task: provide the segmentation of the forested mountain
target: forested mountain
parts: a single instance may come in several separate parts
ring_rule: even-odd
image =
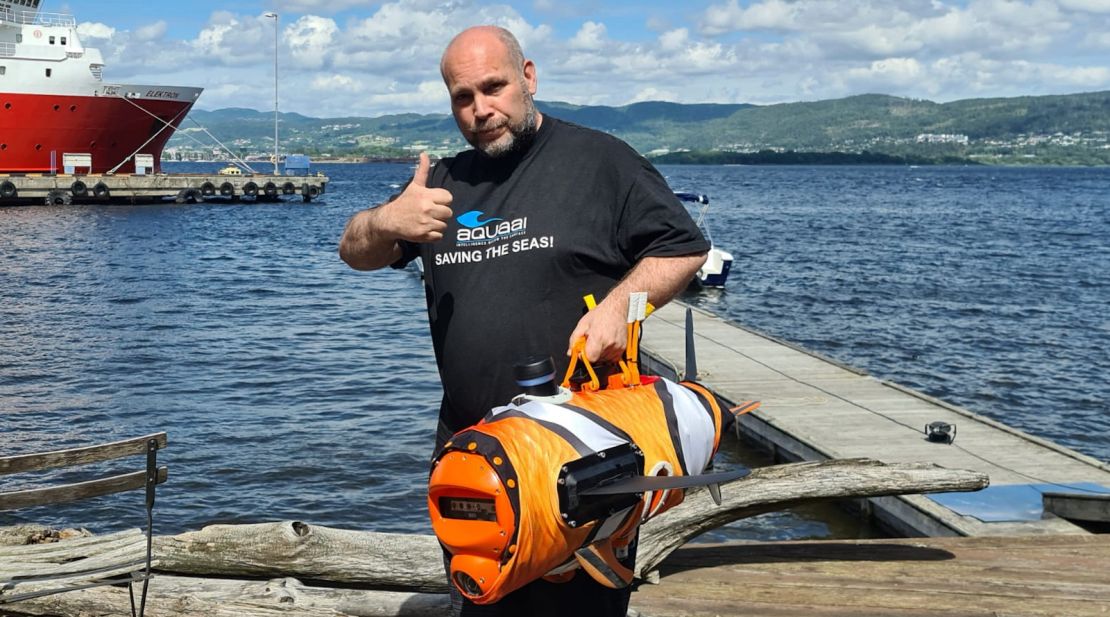
[[[807,152],[860,152],[993,158],[1019,157],[1044,162],[1077,162],[1067,157],[1085,159],[1087,163],[1110,164],[1110,95],[1110,91],[1064,95],[962,100],[946,103],[873,94],[830,100],[769,105],[645,102],[618,107],[582,106],[558,102],[536,102],[543,113],[615,134],[645,153],[685,151],[716,152],[802,151]],[[284,112],[280,116],[282,150],[320,156],[410,156],[415,149],[447,154],[465,147],[450,114],[402,114],[374,117],[315,118]],[[194,110],[169,145],[182,152],[201,148],[187,136],[204,137],[201,125],[226,144],[243,154],[262,154],[273,149],[273,113],[233,107],[214,111]],[[1044,161],[1044,157],[1062,157],[1066,160]]]

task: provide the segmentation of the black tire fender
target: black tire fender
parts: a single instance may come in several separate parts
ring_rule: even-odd
[[[93,188],[93,195],[97,198],[102,199],[106,199],[110,197],[110,191],[108,186],[103,182],[98,182]]]
[[[201,185],[200,189],[202,196],[214,196],[216,193],[216,189],[215,185],[211,182],[206,181]]]
[[[62,190],[50,190],[44,200],[45,204],[49,206],[66,205],[70,205],[72,202],[72,197],[69,192]]]
[[[75,180],[71,185],[70,190],[71,194],[75,197],[85,197],[88,193],[88,188],[86,183],[80,180]]]
[[[278,188],[276,184],[272,182],[267,182],[263,187],[263,191],[265,195],[269,197],[273,197],[278,195]]]
[[[219,186],[219,191],[222,196],[227,196],[229,197],[234,195],[234,186],[229,182],[224,182]]]
[[[257,196],[258,192],[258,185],[252,181],[243,185],[242,190],[243,194],[249,196]]]
[[[17,188],[14,183],[8,180],[4,180],[0,185],[0,197],[5,198],[15,198],[18,194]]]
[[[195,204],[202,200],[200,191],[194,188],[186,188],[180,190],[175,199],[175,202],[181,204]]]

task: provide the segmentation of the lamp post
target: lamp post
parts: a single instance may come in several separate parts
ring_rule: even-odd
[[[278,111],[278,59],[279,25],[279,15],[275,12],[267,12],[265,17],[274,19],[274,161],[274,175],[279,176],[279,155],[278,124],[279,120]]]

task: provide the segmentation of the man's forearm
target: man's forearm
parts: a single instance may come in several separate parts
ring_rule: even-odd
[[[665,304],[686,287],[698,269],[705,262],[706,253],[673,257],[645,257],[616,285],[608,292],[604,301],[580,319],[568,341],[568,354],[577,340],[583,336],[587,337],[586,354],[591,361],[602,360],[616,360],[623,354],[626,344],[626,326],[629,295],[636,292],[647,292],[649,302],[658,307]]]
[[[381,218],[383,213],[381,206],[362,211],[353,216],[348,222],[339,244],[339,256],[352,268],[359,270],[374,270],[390,265],[400,257],[401,251],[396,239],[384,232]]]
[[[699,268],[705,263],[707,253],[670,257],[645,257],[610,291],[606,298],[606,302],[611,300],[619,302],[626,310],[629,294],[637,292],[648,292],[648,302],[657,307],[663,306],[686,288]]]

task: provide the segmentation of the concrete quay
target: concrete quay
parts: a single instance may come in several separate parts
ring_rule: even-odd
[[[178,203],[198,203],[204,201],[277,201],[299,195],[305,203],[325,194],[329,178],[323,175],[280,176],[259,174],[225,175],[217,174],[160,174],[0,174],[0,205],[23,205],[34,204],[63,205],[89,203],[157,203],[171,199]]]

